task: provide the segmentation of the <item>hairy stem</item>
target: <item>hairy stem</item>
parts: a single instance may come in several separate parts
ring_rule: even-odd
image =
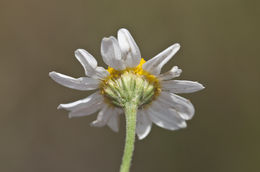
[[[126,138],[124,152],[122,160],[122,163],[120,168],[120,172],[129,172],[130,167],[133,153],[134,149],[135,135],[136,125],[137,107],[136,103],[132,102],[130,102],[125,104],[125,108],[124,108],[126,119]]]

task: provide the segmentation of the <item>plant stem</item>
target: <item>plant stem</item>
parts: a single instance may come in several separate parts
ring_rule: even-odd
[[[122,163],[120,168],[120,172],[129,172],[130,167],[133,153],[134,149],[135,135],[136,125],[137,107],[136,103],[132,102],[128,102],[130,103],[126,103],[124,110],[125,111],[126,123],[126,138],[124,152],[122,160]]]

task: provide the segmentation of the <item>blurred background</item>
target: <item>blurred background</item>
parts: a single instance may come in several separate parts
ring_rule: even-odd
[[[77,91],[60,86],[54,82],[48,77],[48,73],[54,70],[75,77],[79,77],[85,75],[83,69],[74,56],[74,51],[78,48],[84,48],[97,58],[99,65],[104,66],[100,54],[100,44],[103,37],[112,35],[116,36],[117,29],[124,27],[129,29],[138,44],[144,58],[149,59],[172,44],[178,42],[183,47],[163,70],[167,72],[173,65],[177,65],[184,70],[180,79],[194,80],[204,84],[206,89],[198,93],[182,95],[191,100],[196,108],[196,113],[193,119],[187,123],[189,128],[173,132],[153,126],[152,131],[148,137],[142,141],[136,141],[136,147],[131,171],[136,172],[246,172],[259,172],[260,168],[260,129],[259,92],[260,80],[259,59],[260,21],[259,1],[249,0],[196,0],[184,1],[180,0],[144,1],[133,0],[129,1],[85,0],[64,1],[58,0],[0,0],[0,74],[1,78],[0,101],[1,110],[0,119],[0,172],[99,172],[103,171],[114,172],[119,170],[125,136],[125,123],[122,115],[120,133],[114,133],[108,128],[92,128],[88,124],[96,118],[96,114],[87,117],[68,119],[66,111],[56,109],[57,104],[71,102],[88,96],[91,92]]]

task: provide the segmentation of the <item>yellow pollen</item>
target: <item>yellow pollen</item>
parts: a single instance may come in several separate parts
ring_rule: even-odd
[[[114,79],[118,78],[123,74],[126,72],[130,72],[139,76],[143,76],[144,77],[151,83],[159,83],[158,79],[155,76],[144,70],[143,70],[142,66],[146,61],[142,58],[138,66],[137,66],[133,68],[127,68],[123,70],[119,71],[120,70],[115,70],[114,68],[110,67],[109,66],[107,70],[110,74],[106,79],[105,77],[105,81],[112,79]]]

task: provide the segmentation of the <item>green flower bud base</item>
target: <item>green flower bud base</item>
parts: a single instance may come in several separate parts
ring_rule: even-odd
[[[151,102],[154,96],[156,91],[156,86],[155,88],[154,84],[149,81],[143,76],[138,75],[130,72],[124,72],[119,78],[115,79],[110,79],[104,84],[102,88],[103,88],[102,92],[105,97],[109,99],[109,103],[110,102],[116,106],[123,108],[125,108],[126,104],[132,102],[132,103],[137,105],[138,108],[142,106]]]

